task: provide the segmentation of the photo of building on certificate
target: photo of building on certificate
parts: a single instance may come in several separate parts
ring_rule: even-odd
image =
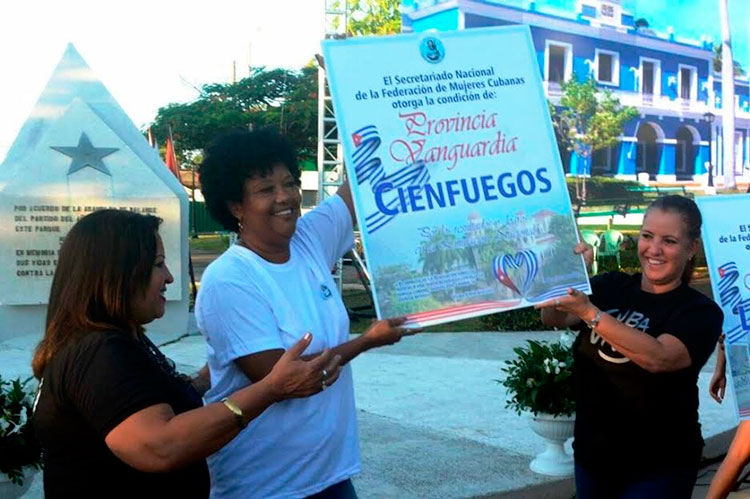
[[[528,306],[565,294],[568,288],[591,292],[582,258],[572,252],[578,236],[528,27],[517,26],[456,32],[436,32],[324,42],[326,68],[368,266],[372,279],[377,317],[408,315],[411,323],[429,325]]]

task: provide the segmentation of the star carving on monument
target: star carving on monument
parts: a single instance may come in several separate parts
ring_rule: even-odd
[[[71,174],[88,166],[93,168],[107,175],[111,176],[110,171],[104,163],[103,158],[119,150],[118,148],[94,147],[85,132],[82,132],[78,142],[77,146],[50,146],[50,148],[72,158],[70,166],[67,175]]]

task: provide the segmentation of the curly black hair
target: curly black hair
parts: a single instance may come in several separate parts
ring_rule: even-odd
[[[299,185],[300,173],[294,150],[289,140],[272,129],[261,129],[256,131],[233,131],[221,136],[205,149],[205,156],[199,168],[201,188],[209,214],[227,230],[238,231],[238,222],[229,209],[229,204],[242,202],[243,198],[245,181],[250,178],[266,176],[271,173],[275,165],[282,164],[286,167]]]

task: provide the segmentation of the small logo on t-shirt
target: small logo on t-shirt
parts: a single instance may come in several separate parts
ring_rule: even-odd
[[[332,296],[332,292],[330,290],[325,284],[321,284],[320,286],[321,290],[321,294],[324,300],[328,299]]]
[[[598,355],[607,362],[619,364],[630,362],[630,359],[626,357],[592,330],[590,336],[590,341],[593,346],[599,344],[598,351]],[[618,308],[605,311],[627,326],[646,332],[649,327],[649,318],[642,313],[630,310],[619,312]]]

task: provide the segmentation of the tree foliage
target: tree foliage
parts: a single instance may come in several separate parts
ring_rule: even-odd
[[[553,122],[558,142],[569,151],[574,151],[582,156],[588,156],[594,151],[617,145],[625,123],[637,116],[639,112],[633,106],[622,107],[616,97],[609,90],[600,90],[592,78],[580,83],[575,77],[561,84],[563,93],[558,108],[550,103]]]
[[[715,73],[721,73],[722,69],[722,45],[714,45],[714,54],[712,66]],[[744,76],[746,72],[739,61],[733,60],[734,66],[733,70],[735,77],[740,76]]]
[[[347,27],[346,32],[347,36],[380,35],[399,33],[401,28],[400,0],[349,0],[346,4]],[[340,9],[342,4],[340,0],[334,3],[334,7]]]
[[[549,106],[555,133],[559,148],[566,151],[575,151],[585,165],[589,164],[594,151],[615,146],[618,142],[620,136],[626,123],[638,115],[637,109],[630,106],[622,107],[618,99],[608,90],[599,89],[592,77],[580,83],[575,76],[561,84],[562,96],[558,107],[550,102]],[[586,185],[584,176],[582,198],[586,200]],[[590,173],[590,170],[583,173]]]
[[[218,83],[203,85],[199,98],[189,103],[172,103],[159,109],[151,129],[161,143],[165,141],[171,127],[182,163],[189,161],[191,151],[202,149],[215,137],[230,130],[267,127],[274,127],[289,137],[296,149],[301,159],[311,159],[315,156],[317,123],[317,67],[311,64],[299,70],[254,68],[249,76],[235,83]]]

